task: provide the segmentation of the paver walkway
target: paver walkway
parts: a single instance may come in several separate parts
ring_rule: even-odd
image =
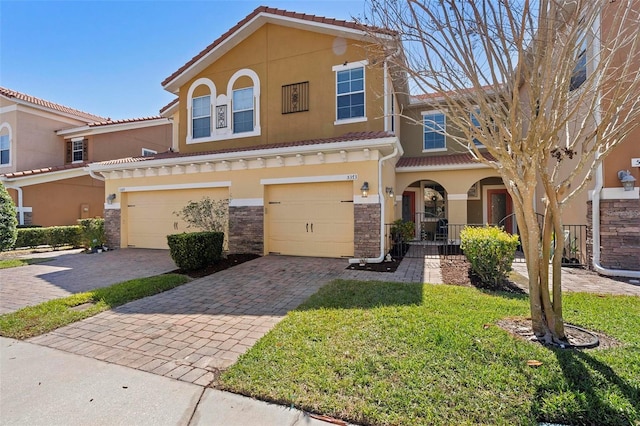
[[[220,369],[226,368],[285,316],[288,311],[296,307],[330,280],[339,277],[346,267],[345,261],[340,259],[328,259],[266,256],[196,280],[172,290],[132,302],[112,310],[31,339],[30,342],[201,385],[209,385]]]
[[[0,270],[0,314],[15,311],[26,306],[34,305],[46,301],[136,278],[156,275],[176,269],[168,250],[130,249],[123,249],[97,254],[84,254],[77,251],[44,253],[27,257],[44,257],[55,256],[52,260],[38,264]]]

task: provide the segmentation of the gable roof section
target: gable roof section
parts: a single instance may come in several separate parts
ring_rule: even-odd
[[[87,122],[87,123],[92,122],[110,120],[107,118],[88,113],[79,110],[55,103],[26,94],[2,87],[0,87],[0,95],[12,100],[16,100],[22,103],[26,103],[37,107],[55,111],[61,113],[74,116],[74,117]]]
[[[83,126],[79,126],[63,129],[56,132],[57,136],[62,136],[66,139],[77,137],[84,137],[97,134],[112,133],[120,131],[132,130],[161,125],[170,125],[169,119],[159,116],[153,116],[151,117],[133,118],[129,119],[111,120],[89,123]]]
[[[198,54],[168,77],[161,83],[165,90],[177,94],[179,87],[199,72],[214,62],[266,23],[274,23],[295,28],[299,28],[329,34],[334,34],[361,39],[366,37],[366,30],[374,31],[383,35],[394,35],[392,31],[385,29],[360,24],[356,22],[299,13],[264,6],[260,6],[217,39]]]
[[[287,150],[292,151],[296,148],[325,146],[356,142],[370,142],[376,140],[382,143],[386,142],[397,141],[396,135],[388,132],[380,131],[378,132],[355,132],[347,133],[339,137],[320,139],[314,139],[299,141],[268,144],[241,148],[232,148],[209,151],[186,153],[168,152],[156,154],[152,156],[123,158],[95,163],[90,164],[91,169],[101,169],[105,168],[109,169],[120,166],[126,167],[138,163],[156,160],[174,160],[178,162],[183,158],[188,160],[194,157],[206,157],[221,156],[246,153],[249,155],[257,155],[258,152],[265,153],[264,155],[274,155],[279,154],[278,150],[282,151]],[[269,154],[265,151],[273,151]]]

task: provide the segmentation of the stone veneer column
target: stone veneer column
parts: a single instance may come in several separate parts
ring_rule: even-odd
[[[640,199],[606,199],[600,201],[600,263],[605,269],[640,270],[639,258],[640,260]],[[589,256],[589,266],[592,267],[591,263],[593,250],[592,227],[592,201],[588,202],[587,252]]]
[[[108,208],[104,210],[104,218],[105,222],[104,224],[106,240],[106,244],[109,249],[116,249],[120,248],[121,242],[121,209],[112,209]]]
[[[380,222],[381,212],[380,205],[376,203],[374,204],[354,204],[354,253],[356,258],[361,257],[378,257],[380,254]]]
[[[263,255],[264,251],[264,206],[241,206],[233,207],[229,207],[229,253],[251,253]]]

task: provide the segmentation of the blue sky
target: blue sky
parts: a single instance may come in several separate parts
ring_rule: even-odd
[[[253,1],[247,0],[203,1],[13,1],[0,0],[0,86],[95,114],[116,119],[157,115],[159,109],[175,97],[163,89],[159,83],[260,5],[348,20],[352,17],[363,17],[365,1],[326,0],[320,1]]]

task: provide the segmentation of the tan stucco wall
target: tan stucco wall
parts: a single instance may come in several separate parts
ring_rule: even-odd
[[[261,179],[271,179],[325,176],[356,174],[358,179],[352,181],[353,196],[361,196],[360,188],[365,181],[369,182],[370,196],[378,194],[378,186],[377,179],[379,155],[377,151],[372,151],[369,161],[342,162],[322,164],[289,165],[281,167],[274,167],[239,169],[237,163],[232,164],[232,170],[222,171],[176,174],[162,176],[126,177],[115,179],[108,178],[105,182],[105,194],[116,193],[117,197],[116,201],[121,207],[121,223],[125,224],[128,219],[127,212],[128,192],[120,192],[120,188],[162,185],[189,184],[231,181],[229,191],[231,199],[265,199],[265,185],[261,184]],[[128,243],[126,234],[123,230],[122,235],[121,246],[126,247]],[[388,185],[392,187],[392,180],[390,176]],[[296,161],[294,158],[288,161]],[[390,206],[393,200],[389,200]]]
[[[403,110],[403,115],[400,119],[402,136],[401,141],[404,151],[404,157],[415,157],[435,155],[444,155],[464,152],[468,152],[466,149],[450,137],[446,137],[446,151],[441,151],[423,152],[424,127],[422,125],[423,118],[422,113],[431,110],[431,107],[423,105],[414,105]],[[462,132],[457,130],[450,120],[446,120],[447,132],[460,136],[462,136]]]
[[[229,79],[237,70],[248,68],[259,74],[261,88],[260,109],[261,135],[213,142],[186,144],[187,130],[187,120],[181,118],[179,125],[180,152],[190,152],[282,142],[338,136],[351,131],[366,131],[383,130],[383,70],[381,65],[367,67],[365,73],[366,88],[365,92],[367,121],[353,124],[334,125],[336,114],[335,73],[331,68],[336,65],[368,59],[361,42],[347,40],[345,53],[333,51],[336,37],[307,31],[266,24],[248,37],[232,50],[180,88],[180,117],[187,117],[187,94],[192,83],[199,78],[206,77],[215,83],[217,94],[233,95],[226,92]],[[281,114],[282,85],[309,81],[309,111],[290,114]],[[231,111],[227,111],[227,119],[231,121]]]
[[[88,176],[84,176],[53,182],[23,187],[23,206],[32,208],[32,224],[42,226],[75,225],[77,220],[83,217],[102,217],[104,204],[104,183]],[[16,190],[9,190],[9,192],[17,205]],[[90,209],[86,212],[82,212],[81,207],[86,204]]]
[[[89,143],[89,161],[94,162],[103,161],[117,158],[141,156],[142,148],[150,149],[159,153],[168,151],[171,146],[172,136],[172,128],[171,124],[164,124],[162,125],[95,135],[88,137]]]
[[[0,167],[0,173],[8,173],[18,171],[35,169],[55,165],[63,165],[65,160],[64,154],[65,152],[63,139],[58,137],[55,132],[61,129],[85,124],[84,122],[56,116],[52,114],[19,105],[16,110],[0,114],[0,124],[6,121],[11,124],[12,138],[11,167]],[[5,106],[15,105],[0,97],[0,107]]]

